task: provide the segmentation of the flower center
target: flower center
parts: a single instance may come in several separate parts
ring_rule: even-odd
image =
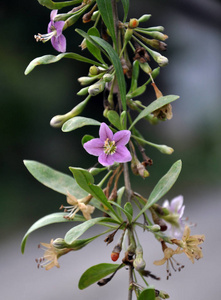
[[[117,146],[115,145],[115,141],[111,141],[107,138],[104,144],[104,152],[105,154],[110,155],[114,154],[116,152]]]
[[[51,38],[57,34],[57,32],[55,28],[53,27],[51,27],[51,31],[52,29],[54,30],[46,34],[42,34],[38,33],[38,35],[34,35],[34,37],[38,43],[40,41],[44,43],[51,39]]]

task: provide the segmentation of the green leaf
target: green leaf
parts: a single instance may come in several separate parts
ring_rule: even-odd
[[[129,216],[129,221],[132,222],[133,212],[133,208],[130,202],[127,202],[124,206],[124,210],[126,211],[128,216]]]
[[[117,203],[113,201],[110,201],[109,199],[109,201],[112,205],[117,207],[119,210],[120,211],[122,211],[125,215],[130,223],[131,223],[132,219],[132,218],[131,214]]]
[[[63,58],[69,58],[77,60],[83,62],[88,63],[92,65],[103,66],[103,65],[95,61],[84,57],[78,54],[72,53],[62,53],[56,56],[52,55],[46,55],[39,57],[36,58],[30,62],[26,69],[24,73],[26,75],[30,73],[36,66],[45,64],[49,64],[54,63],[59,61]]]
[[[121,1],[123,5],[124,12],[124,16],[123,23],[126,21],[129,9],[129,0],[121,0]]]
[[[96,0],[97,5],[103,21],[105,24],[110,34],[112,39],[115,46],[116,49],[117,47],[115,31],[115,27],[113,15],[112,5],[112,1]]]
[[[62,2],[54,2],[50,0],[38,0],[39,4],[41,4],[41,5],[46,7],[52,10],[55,9],[60,9],[64,7],[75,5],[82,2],[81,0],[64,1]]]
[[[78,286],[80,290],[82,290],[86,288],[96,282],[100,280],[110,274],[114,272],[119,268],[121,268],[123,267],[123,263],[121,267],[120,266],[119,264],[100,263],[102,264],[95,265],[86,270],[82,275],[79,281],[79,282]]]
[[[63,132],[69,132],[78,128],[91,125],[100,126],[101,123],[93,119],[84,117],[77,117],[77,116],[75,117],[70,119],[63,124],[62,129]]]
[[[98,37],[92,36],[91,37],[92,39],[106,51],[114,67],[115,73],[116,71],[116,76],[119,88],[120,95],[123,109],[124,110],[126,111],[126,87],[125,80],[121,63],[119,58],[116,52],[111,46],[110,44]],[[103,2],[107,2],[109,1],[105,1]]]
[[[101,55],[101,52],[99,48],[97,47],[92,43],[88,40],[86,40],[86,42],[87,48],[94,57],[99,61],[104,64],[105,64],[105,63]],[[88,30],[87,34],[90,36],[95,36],[100,37],[100,34],[97,28],[93,27],[92,27]]]
[[[41,163],[35,161],[29,160],[24,160],[24,163],[29,172],[40,182],[44,185],[53,190],[62,194],[67,195],[67,192],[74,195],[77,198],[82,198],[86,196],[87,194],[84,190],[80,188],[74,179],[70,176],[55,170]]]
[[[182,165],[182,164],[181,160],[178,160],[178,161],[174,163],[167,173],[162,177],[154,188],[150,195],[146,204],[143,208],[138,214],[135,218],[134,221],[136,221],[142,213],[143,213],[150,207],[159,200],[169,191],[176,181],[181,171]]]
[[[80,216],[76,214],[74,219],[72,220],[71,221],[63,217],[67,214],[66,213],[60,212],[56,213],[54,213],[46,216],[40,219],[33,224],[26,233],[23,238],[21,245],[21,252],[24,253],[27,239],[30,234],[31,233],[36,230],[42,227],[52,224],[56,223],[60,223],[78,221],[83,221],[85,220],[84,217]]]
[[[148,286],[150,287],[148,287],[141,292],[138,298],[138,300],[155,300],[155,291],[154,287]]]
[[[91,141],[89,140],[94,139],[94,137],[90,135],[84,135],[81,141],[82,145],[88,141]]]
[[[79,186],[90,194],[98,200],[106,207],[108,208],[110,212],[107,211],[107,213],[112,213],[113,217],[115,216],[117,219],[121,221],[119,217],[108,201],[103,191],[99,186],[95,185],[94,184],[94,179],[92,175],[86,170],[79,168],[75,168],[71,167],[68,169],[70,169],[74,176],[76,181],[79,185]]]
[[[116,111],[110,110],[109,112],[108,110],[107,117],[111,124],[113,124],[116,128],[120,130],[122,129],[119,115]]]
[[[131,125],[129,129],[129,130],[141,119],[152,113],[154,111],[160,108],[165,105],[170,103],[178,99],[180,97],[176,95],[168,95],[166,96],[161,97],[154,101],[143,110],[137,117]]]
[[[71,244],[76,240],[85,232],[91,227],[98,223],[102,221],[108,221],[108,218],[104,217],[101,217],[92,219],[86,221],[81,224],[74,227],[67,232],[64,238],[64,239],[67,244]],[[72,219],[75,220],[75,219],[76,218]]]

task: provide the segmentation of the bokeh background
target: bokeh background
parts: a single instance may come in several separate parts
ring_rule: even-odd
[[[0,8],[1,37],[0,54],[0,90],[1,94],[0,107],[1,162],[0,167],[0,232],[1,236],[0,275],[1,299],[13,300],[58,299],[65,297],[75,299],[126,299],[128,278],[126,270],[121,270],[107,286],[101,288],[94,285],[84,291],[79,291],[77,285],[79,276],[89,267],[99,262],[109,262],[112,245],[106,246],[101,239],[80,251],[61,258],[61,269],[53,269],[48,272],[36,268],[35,258],[44,254],[36,247],[41,242],[49,242],[51,238],[63,237],[71,224],[49,226],[34,233],[29,237],[25,254],[20,254],[20,242],[25,232],[36,220],[45,215],[56,211],[65,200],[64,196],[57,194],[38,183],[27,171],[23,164],[23,159],[37,160],[69,175],[68,166],[89,167],[95,160],[82,151],[80,140],[84,133],[97,134],[95,129],[83,129],[69,133],[64,133],[49,126],[50,119],[55,115],[66,113],[80,101],[76,93],[80,88],[77,78],[88,73],[88,65],[65,59],[55,64],[38,67],[26,77],[24,71],[29,62],[37,56],[56,53],[49,42],[45,44],[35,42],[33,35],[39,32],[45,34],[49,18],[49,11],[35,0],[1,1]],[[161,75],[156,81],[163,94],[180,94],[180,99],[173,104],[174,116],[172,120],[153,127],[141,122],[140,127],[146,128],[145,137],[152,142],[169,145],[175,149],[174,155],[167,157],[148,148],[148,153],[155,163],[150,170],[151,176],[146,180],[144,193],[148,194],[162,175],[166,173],[172,163],[181,158],[183,162],[183,170],[175,186],[167,195],[168,200],[183,193],[186,206],[185,215],[198,226],[192,229],[193,234],[205,233],[206,240],[203,246],[204,258],[193,265],[185,256],[181,261],[186,267],[179,273],[173,273],[172,278],[166,282],[166,271],[164,267],[157,267],[152,264],[153,260],[162,258],[161,249],[155,241],[149,241],[144,234],[145,259],[150,270],[163,278],[155,285],[160,289],[168,291],[173,300],[197,299],[205,300],[214,298],[218,299],[221,292],[220,282],[221,272],[220,247],[221,247],[219,226],[221,206],[220,168],[221,162],[220,150],[221,146],[220,92],[221,6],[219,0],[169,0],[147,1],[137,0],[131,2],[129,17],[138,17],[145,13],[151,13],[150,26],[163,25],[169,35],[167,56],[170,61],[169,65],[161,71]],[[75,35],[73,27],[65,32],[68,42],[67,51],[80,52],[81,38]],[[102,101],[95,103],[91,102],[84,114],[99,118],[102,113]],[[137,179],[132,183],[138,189],[143,189],[143,179]],[[147,92],[142,100],[146,103],[152,100],[153,94]],[[84,236],[91,236],[92,230]],[[75,26],[82,27],[81,21]]]

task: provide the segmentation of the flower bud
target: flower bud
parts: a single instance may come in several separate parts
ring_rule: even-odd
[[[170,155],[171,154],[174,152],[174,149],[165,145],[161,145],[161,147],[157,149],[161,152],[161,153]]]
[[[153,224],[155,225],[147,226],[146,227],[152,232],[158,232],[162,229],[161,228],[158,224]]]
[[[143,71],[148,74],[151,74],[152,70],[148,63],[146,62],[144,63],[140,63],[140,66]]]
[[[88,92],[91,96],[95,96],[103,91],[105,87],[105,81],[101,80],[94,84],[89,87]]]
[[[71,118],[72,118],[78,115],[83,111],[86,106],[88,101],[89,101],[90,97],[88,95],[88,97],[77,105],[69,112],[63,115],[59,115],[55,116],[51,119],[50,124],[52,127],[56,127],[57,128],[62,126],[65,122]]]
[[[88,88],[90,87],[84,87],[86,88],[82,88],[82,89],[78,91],[77,95],[83,96],[84,95],[88,94]]]
[[[91,77],[83,76],[84,77],[79,77],[78,80],[79,81],[81,85],[87,85],[92,83],[97,77],[93,76],[95,77]]]
[[[157,31],[147,31],[145,32],[153,38],[161,41],[165,41],[168,37],[167,35]]]
[[[151,16],[151,14],[145,14],[139,18],[138,21],[139,22],[145,22],[149,20]]]
[[[136,18],[132,18],[132,20],[131,18],[128,24],[128,28],[132,28],[131,29],[135,28],[139,26],[139,22]]]
[[[145,49],[147,49],[149,53],[153,58],[159,65],[159,66],[163,67],[167,65],[169,62],[167,58],[156,51],[154,51],[148,48]]]
[[[99,71],[98,67],[97,67],[93,65],[93,67],[92,65],[89,69],[89,74],[93,76],[96,75],[100,74],[99,73]]]
[[[142,245],[138,245],[135,252],[136,257],[134,261],[133,260],[133,265],[136,270],[139,271],[143,271],[145,268],[146,264],[143,258],[143,250],[141,246]]]
[[[131,38],[133,34],[133,29],[128,27],[125,33],[125,43],[127,43]]]
[[[111,82],[113,79],[113,75],[109,74],[105,74],[103,77],[103,80],[106,82]]]
[[[92,21],[96,21],[96,20],[99,15],[99,11],[94,11],[96,12],[93,12],[91,19]]]
[[[52,243],[55,248],[59,249],[68,248],[68,244],[65,242],[63,238],[58,238],[54,240],[53,243]]]
[[[167,299],[171,297],[167,294],[167,293],[163,291],[159,291],[159,297],[163,298],[161,299]]]

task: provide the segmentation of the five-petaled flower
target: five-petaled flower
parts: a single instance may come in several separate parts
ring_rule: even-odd
[[[64,217],[67,219],[73,219],[75,215],[78,211],[81,211],[86,220],[87,220],[91,219],[91,215],[94,211],[95,207],[92,206],[88,204],[92,197],[93,196],[89,195],[81,199],[78,199],[74,196],[69,193],[67,193],[67,202],[72,206],[63,206],[63,205],[59,208],[66,210],[64,211],[70,213]]]
[[[185,207],[183,204],[183,196],[179,195],[181,196],[176,197],[169,202],[168,200],[164,200],[163,207],[168,209],[169,213],[168,215],[164,216],[163,217],[167,224],[167,228],[169,231],[169,235],[173,237],[174,238],[179,239],[182,237],[184,230],[185,225],[183,217]]]
[[[173,255],[178,254],[180,254],[184,252],[185,251],[181,250],[178,246],[176,250],[173,250],[172,248],[165,246],[167,245],[163,242],[161,242],[162,244],[162,248],[164,253],[164,257],[160,260],[154,261],[154,264],[158,266],[162,265],[165,263],[166,263],[167,277],[168,280],[170,275],[171,277],[170,266],[171,264],[172,268],[172,269],[176,271],[176,268],[174,264],[176,264],[178,267],[179,272],[184,266],[179,264],[173,257]]]
[[[48,30],[47,28],[48,33],[43,35],[39,33],[37,33],[39,34],[34,36],[37,42],[39,41],[46,42],[49,40],[51,40],[52,46],[59,52],[65,52],[66,50],[66,39],[62,32],[65,22],[63,21],[59,21],[55,22],[54,20],[57,14],[57,11],[59,10],[52,10],[50,16],[50,21],[48,25]]]
[[[194,263],[194,259],[198,259],[197,260],[203,257],[202,251],[200,247],[197,246],[203,243],[205,239],[205,235],[196,235],[190,236],[190,229],[186,224],[182,240],[172,239],[171,241],[175,244],[179,246],[178,249],[183,249],[183,251],[192,262],[193,263]]]
[[[84,144],[85,150],[90,154],[98,157],[98,161],[104,166],[108,166],[112,165],[116,162],[120,163],[124,163],[132,160],[131,154],[125,145],[129,142],[131,133],[129,130],[123,130],[119,131],[114,134],[108,126],[103,122],[100,127],[99,134],[100,138],[96,138],[89,141]]]
[[[56,240],[54,242],[53,238],[50,243],[51,244],[44,243],[40,243],[42,244],[38,247],[43,246],[43,248],[42,248],[45,252],[44,251],[44,255],[42,258],[36,259],[37,264],[38,262],[38,267],[42,267],[46,269],[44,270],[49,270],[55,266],[58,268],[60,267],[59,263],[58,262],[58,258],[67,253],[73,250],[74,249],[62,248],[57,248],[54,243]]]

